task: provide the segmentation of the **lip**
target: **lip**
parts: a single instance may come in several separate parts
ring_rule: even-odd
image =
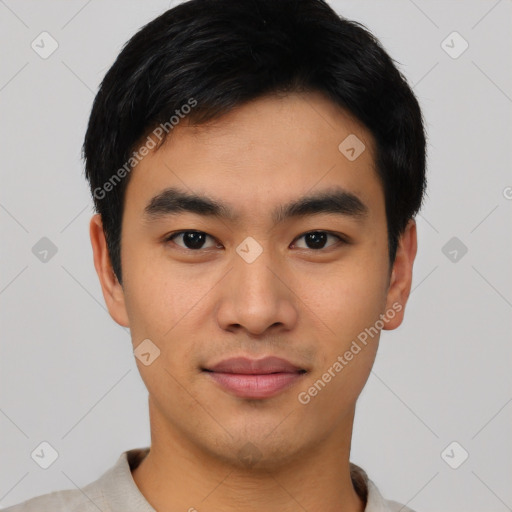
[[[281,358],[271,356],[260,359],[253,359],[242,357],[230,358],[222,361],[211,367],[203,369],[204,373],[226,391],[239,397],[243,398],[260,399],[269,398],[278,394],[301,380],[306,371],[286,360]]]

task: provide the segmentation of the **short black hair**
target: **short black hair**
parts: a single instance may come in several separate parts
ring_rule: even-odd
[[[90,184],[96,211],[101,214],[108,249],[114,273],[121,283],[120,241],[125,189],[130,176],[129,171],[136,163],[134,151],[146,135],[159,126],[165,127],[162,142],[173,127],[172,118],[185,111],[188,123],[201,124],[220,117],[235,107],[265,95],[298,92],[320,92],[354,117],[368,129],[376,143],[375,166],[384,190],[390,265],[394,262],[399,239],[409,221],[420,210],[426,188],[426,137],[422,115],[417,99],[393,60],[364,25],[341,17],[324,0],[190,0],[168,10],[144,26],[127,42],[104,78],[94,101],[82,149],[86,176]]]

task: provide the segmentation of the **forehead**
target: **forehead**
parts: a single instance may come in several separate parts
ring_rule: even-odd
[[[143,158],[132,171],[126,192],[125,209],[136,210],[142,216],[150,200],[166,189],[173,186],[197,195],[206,195],[210,198],[222,200],[240,217],[253,218],[257,215],[275,216],[275,206],[312,192],[338,187],[356,196],[372,210],[383,212],[383,191],[374,166],[374,142],[370,133],[364,126],[319,93],[264,97],[238,107],[220,118],[208,123],[195,126],[188,123],[186,117],[171,131],[163,145]]]

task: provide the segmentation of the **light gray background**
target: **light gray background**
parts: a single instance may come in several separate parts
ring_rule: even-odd
[[[511,212],[512,6],[510,1],[364,1],[330,2],[339,13],[365,24],[381,41],[414,87],[425,115],[429,137],[429,193],[424,209],[418,219],[419,251],[415,265],[413,288],[404,323],[397,331],[383,332],[375,368],[359,401],[351,459],[365,468],[386,497],[396,499],[419,511],[485,512],[512,510],[512,478],[511,277]],[[79,154],[92,102],[98,85],[128,37],[175,2],[81,1],[56,2],[0,0],[0,129],[1,159],[0,218],[1,222],[0,285],[1,348],[0,359],[0,505],[4,507],[53,490],[80,487],[99,477],[125,449],[149,445],[147,393],[135,365],[128,331],[113,322],[106,311],[93,263],[88,233],[92,205]],[[60,453],[57,461],[44,471],[29,456],[42,441],[47,441]],[[45,61],[30,46],[41,31],[49,31],[60,47]],[[440,454],[455,440],[470,456],[458,469],[451,469]],[[469,43],[469,48],[455,60],[440,45],[455,30]],[[46,236],[59,248],[45,264],[32,253],[32,246]],[[453,263],[441,250],[455,236],[469,249]],[[447,453],[452,464],[461,458],[461,447]],[[461,40],[446,43],[460,50]]]

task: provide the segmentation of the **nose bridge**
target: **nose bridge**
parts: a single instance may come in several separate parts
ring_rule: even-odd
[[[234,325],[243,327],[254,334],[261,333],[275,324],[285,325],[289,328],[296,319],[297,315],[292,300],[292,294],[275,274],[279,275],[279,262],[275,253],[265,242],[259,243],[254,238],[248,237],[236,249],[231,272],[227,276],[230,281],[223,295],[219,312],[219,322],[225,329]]]
[[[258,300],[259,294],[264,294],[268,301],[276,300],[275,293],[278,287],[275,282],[276,278],[274,274],[270,269],[274,269],[278,264],[274,253],[269,245],[269,240],[259,242],[252,237],[247,237],[236,249],[237,257],[234,264],[233,277],[237,285],[237,293],[241,293],[241,298]]]

